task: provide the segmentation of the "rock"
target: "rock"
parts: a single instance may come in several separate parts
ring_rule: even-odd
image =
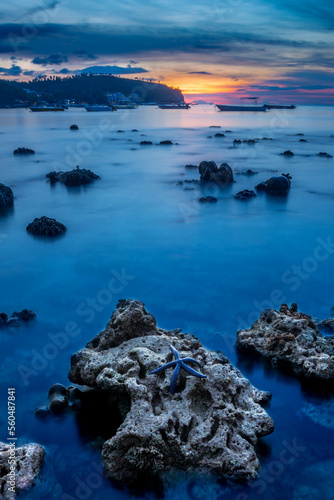
[[[30,321],[36,320],[36,314],[31,310],[25,309],[20,312],[13,312],[13,314],[9,317],[4,313],[0,313],[0,327],[16,327],[20,326],[24,323],[26,323]]]
[[[334,318],[329,318],[318,322],[316,322],[316,326],[320,329],[322,330],[326,330],[332,332],[334,331]]]
[[[70,130],[79,130],[79,129],[78,125],[74,124],[70,126]]]
[[[244,200],[248,200],[254,197],[257,197],[256,193],[254,191],[245,189],[247,190],[244,190],[237,193],[234,197],[235,199]]]
[[[154,144],[150,141],[149,141],[143,140],[145,141],[142,141],[141,140],[140,145],[152,145]]]
[[[321,404],[311,403],[308,402],[302,407],[301,412],[313,421],[313,422],[326,428],[334,430],[334,402],[333,398],[328,400],[323,400],[319,403]]]
[[[222,184],[228,184],[234,181],[233,172],[230,166],[226,163],[224,163],[218,168],[215,162],[211,161],[202,161],[199,166],[200,179],[203,181],[210,181]]]
[[[138,130],[136,129],[132,129],[132,132],[138,132]]]
[[[247,140],[243,140],[243,143],[247,143],[249,145],[254,145],[256,144],[256,140],[254,139],[249,139]]]
[[[317,154],[317,156],[327,158],[333,158],[333,156],[325,152],[321,152]]]
[[[37,408],[35,412],[35,417],[39,419],[43,420],[49,417],[50,417],[51,413],[48,407],[46,406],[42,406],[38,408]]]
[[[44,448],[38,444],[34,443],[27,444],[16,449],[8,444],[0,442],[0,486],[1,498],[5,500],[12,500],[16,496],[12,491],[13,486],[17,493],[25,491],[32,487],[37,481],[43,465],[45,453]],[[14,472],[13,476],[10,471]]]
[[[221,138],[225,137],[225,134],[223,133],[217,132],[219,133],[216,133],[214,137]]]
[[[59,383],[53,385],[50,389],[48,394],[49,402],[49,408],[52,413],[57,416],[63,414],[67,410],[68,404],[68,395],[66,387]]]
[[[250,329],[237,331],[237,348],[251,351],[275,363],[287,366],[298,376],[323,381],[334,381],[334,337],[323,337],[319,332],[311,317],[305,314],[289,309],[287,305],[283,304],[279,312],[273,309],[267,309],[262,312],[259,318]]]
[[[267,193],[274,195],[286,195],[290,189],[292,177],[288,174],[282,174],[282,176],[272,177],[265,182],[260,183],[255,187],[257,191],[264,191]]]
[[[234,139],[233,142],[234,145],[238,145],[242,143],[242,141],[237,139]]]
[[[191,169],[196,169],[199,167],[196,165],[188,164],[184,166],[186,167],[184,168]]]
[[[300,139],[299,142],[309,142],[305,139]]]
[[[218,201],[217,198],[216,198],[212,196],[208,196],[204,197],[201,197],[199,200],[199,202],[208,202],[213,203],[211,202],[216,202]]]
[[[11,188],[0,183],[0,209],[6,208],[12,206],[14,202],[14,196],[12,191]]]
[[[304,134],[302,133],[299,133],[295,134],[295,136],[304,136]]]
[[[221,128],[221,126],[217,125],[211,125],[213,126],[209,126],[209,128]]]
[[[69,377],[71,382],[89,387],[114,399],[123,409],[123,422],[117,429],[115,435],[103,443],[102,458],[108,477],[132,486],[140,479],[160,478],[164,473],[174,469],[217,474],[222,477],[244,480],[255,477],[259,468],[259,462],[254,448],[259,438],[273,432],[274,423],[258,402],[261,398],[261,392],[254,388],[228,360],[223,354],[206,350],[194,336],[175,330],[169,331],[158,328],[154,317],[146,311],[144,304],[136,300],[121,300],[105,329],[81,350],[72,356]],[[150,375],[151,371],[172,360],[170,344],[178,350],[182,358],[191,356],[201,363],[200,371],[208,377],[204,379],[189,376],[182,370],[178,378],[175,396],[170,395],[171,371],[167,370],[159,375]]]
[[[46,176],[50,181],[51,185],[57,182],[61,182],[67,186],[76,186],[85,185],[91,183],[95,180],[100,179],[98,175],[89,170],[85,169],[80,169],[78,165],[75,169],[65,172],[49,172]]]
[[[125,131],[123,130],[117,130],[117,133],[125,133]]]
[[[160,141],[160,145],[173,145],[173,142],[169,140],[162,140],[164,141]]]
[[[239,172],[240,175],[245,175],[249,176],[256,175],[259,173],[254,171],[251,170],[251,169],[247,169],[249,170]]]
[[[22,147],[15,150],[14,150],[13,154],[16,155],[26,155],[35,154],[35,151],[31,149]]]
[[[281,154],[281,155],[288,156],[294,156],[294,153],[292,151],[288,150],[287,150],[282,153]]]
[[[225,130],[225,133],[232,133],[232,130]]]
[[[29,224],[26,228],[27,232],[33,235],[38,236],[58,236],[64,234],[67,230],[66,226],[54,219],[44,216],[40,218],[35,218],[33,222]]]

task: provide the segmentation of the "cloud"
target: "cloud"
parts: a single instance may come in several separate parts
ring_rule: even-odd
[[[24,75],[28,76],[32,76],[36,73],[32,70],[26,70],[28,71],[24,71],[23,74]]]
[[[43,4],[36,7],[34,7],[30,9],[26,12],[26,15],[30,15],[30,16],[40,12],[42,12],[46,10],[50,10],[54,9],[60,4],[60,0],[48,0],[43,3]]]
[[[212,73],[204,71],[191,71],[193,72],[189,72],[186,74],[191,74],[206,75],[212,75]]]
[[[6,76],[17,76],[21,75],[22,71],[21,67],[13,64],[11,68],[8,68],[0,67],[0,74]]]
[[[75,50],[77,51],[73,51],[73,55],[74,55],[79,58],[81,58],[84,60],[93,60],[97,59],[97,56],[93,55],[95,54],[90,53],[85,50]]]
[[[145,73],[149,71],[145,69],[138,67],[134,68],[130,66],[131,67],[110,66],[106,65],[108,66],[93,66],[81,69],[82,70],[76,70],[75,73],[80,74],[84,72],[91,73],[114,74],[114,75],[127,74]]]
[[[46,66],[47,65],[58,65],[64,63],[62,62],[67,62],[68,59],[67,56],[62,55],[58,54],[52,54],[47,57],[43,58],[39,57],[36,57],[30,62],[34,64]]]
[[[63,68],[59,71],[55,71],[56,73],[63,74],[68,74],[72,72],[70,70],[66,68]]]

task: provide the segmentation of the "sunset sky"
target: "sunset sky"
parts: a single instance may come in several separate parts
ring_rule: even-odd
[[[334,104],[334,3],[329,0],[253,0],[198,0],[194,2],[187,0],[125,0],[119,2],[108,0],[94,1],[90,0],[13,0],[0,7],[0,78],[27,80],[41,74],[67,75],[97,66],[111,66],[114,74],[158,80],[165,84],[180,87],[188,100],[201,99],[211,102],[228,102],[244,96],[256,95],[276,102]]]

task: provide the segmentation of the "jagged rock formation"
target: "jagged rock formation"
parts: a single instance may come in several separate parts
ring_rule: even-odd
[[[53,184],[57,182],[61,182],[67,186],[77,186],[89,184],[96,180],[101,178],[96,174],[90,170],[84,169],[80,169],[78,165],[75,169],[65,172],[50,172],[45,176],[49,179],[51,184]]]
[[[29,224],[26,228],[27,232],[31,233],[32,235],[39,236],[58,236],[65,233],[67,229],[63,224],[52,218],[47,217],[43,216],[40,218],[35,218],[33,222]]]
[[[142,479],[159,478],[162,473],[176,468],[191,471],[216,473],[220,476],[240,480],[256,477],[259,464],[254,447],[260,437],[273,432],[274,423],[260,404],[269,399],[270,394],[258,390],[234,368],[224,354],[206,350],[197,338],[189,334],[181,334],[179,330],[168,331],[157,327],[155,318],[145,310],[144,304],[136,300],[121,300],[105,329],[81,350],[72,356],[69,378],[71,382],[104,392],[107,398],[113,397],[123,420],[115,435],[104,443],[102,453],[104,467],[111,478],[132,485]],[[178,350],[182,358],[191,356],[201,363],[200,372],[208,377],[204,379],[188,376],[182,369],[179,375],[174,396],[170,394],[171,370],[155,375],[149,373],[172,359],[170,344]]]
[[[279,310],[267,309],[262,312],[259,318],[250,329],[237,331],[237,347],[244,350],[248,350],[260,355],[275,363],[284,365],[288,367],[299,376],[326,381],[334,381],[334,337],[323,337],[318,330],[311,317],[297,311],[296,306],[290,308],[284,303]]]
[[[37,480],[43,466],[45,451],[43,447],[36,443],[32,443],[16,448],[8,444],[0,442],[0,498],[6,500],[11,500],[17,496],[13,493],[13,489],[18,493],[28,490]]]
[[[14,200],[14,196],[11,188],[0,183],[0,209],[9,207],[13,205]]]

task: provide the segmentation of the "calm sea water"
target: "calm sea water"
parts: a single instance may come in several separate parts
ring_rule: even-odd
[[[333,427],[334,402],[332,395],[306,387],[294,377],[236,352],[234,346],[236,329],[250,326],[264,307],[279,307],[281,302],[297,302],[300,310],[320,318],[328,317],[334,304],[333,287],[334,253],[330,243],[334,241],[334,160],[317,157],[318,152],[334,153],[334,107],[300,107],[295,110],[260,113],[219,113],[211,106],[198,106],[186,111],[172,111],[146,107],[109,114],[87,113],[83,108],[59,113],[30,113],[25,110],[0,110],[0,182],[12,187],[16,198],[14,210],[0,216],[0,259],[1,310],[8,313],[28,307],[37,312],[37,323],[11,333],[1,330],[1,407],[0,418],[1,440],[6,440],[6,395],[8,386],[15,386],[17,393],[17,434],[20,443],[35,441],[45,446],[47,455],[42,484],[21,498],[30,499],[68,498],[129,499],[133,495],[117,488],[102,477],[100,451],[89,432],[70,417],[42,422],[35,420],[34,409],[45,402],[48,389],[55,382],[67,384],[70,356],[104,327],[120,298],[131,297],[142,300],[164,328],[179,328],[196,334],[208,349],[221,349],[255,386],[274,393],[268,411],[276,423],[275,433],[261,440],[258,450],[262,465],[261,482],[235,486],[183,477],[169,483],[164,494],[165,499],[197,500],[206,496],[213,500],[228,499],[332,499],[334,486]],[[203,160],[229,162],[235,173],[236,183],[224,190],[203,188],[195,184],[179,182],[198,178],[198,171],[185,169],[185,164],[197,164]],[[239,190],[250,189],[270,176],[290,172],[293,178],[291,191],[285,200],[260,196],[249,202],[236,201],[233,197]],[[87,188],[69,189],[61,185],[49,186],[44,175],[52,170],[67,170],[77,165],[94,170],[102,178]],[[56,218],[68,227],[67,235],[55,241],[45,241],[29,236],[25,230],[26,224],[43,215]],[[259,141],[256,146],[233,147],[233,139],[257,138],[273,138]],[[36,155],[28,157],[15,157],[12,150],[22,146],[35,149]],[[208,194],[218,197],[218,204],[200,204],[197,199]],[[233,131],[224,138],[211,138],[217,131],[212,124]],[[294,445],[293,460],[282,461],[282,451]],[[75,334],[62,336],[64,344],[57,343],[54,335],[72,330]],[[248,168],[259,173],[250,177],[236,174]],[[155,146],[167,138],[178,144],[171,146]],[[294,157],[286,158],[278,154],[288,149],[295,153]],[[139,145],[140,140],[150,140],[155,144],[146,148]],[[81,128],[76,132],[68,129],[74,122]],[[152,494],[146,491],[138,498],[151,498]],[[96,427],[102,416],[96,408]],[[111,292],[107,290],[111,278],[114,286]],[[300,132],[308,142],[300,142]]]

